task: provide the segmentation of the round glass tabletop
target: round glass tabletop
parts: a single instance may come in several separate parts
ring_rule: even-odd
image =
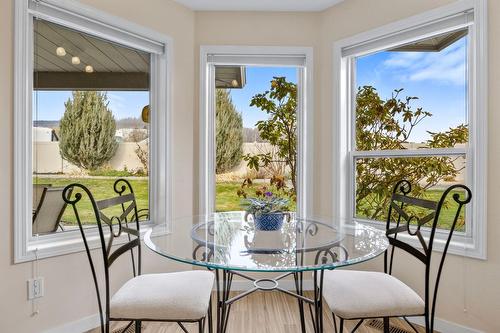
[[[306,219],[296,218],[291,214],[286,214],[281,228],[272,232],[257,229],[252,215],[246,216],[245,212],[225,212],[202,216],[185,217],[173,220],[169,231],[165,225],[155,226],[146,233],[145,242],[149,248],[161,255],[174,260],[194,265],[217,269],[238,271],[293,272],[310,270],[327,269],[359,263],[375,257],[384,252],[389,244],[383,231],[357,223],[346,225],[337,225]]]

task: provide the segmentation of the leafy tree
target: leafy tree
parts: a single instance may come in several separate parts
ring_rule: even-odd
[[[148,138],[149,135],[147,131],[136,128],[134,128],[125,138],[124,142],[132,142],[137,143],[142,141]]]
[[[394,183],[402,179],[408,179],[413,185],[412,192],[418,196],[422,196],[426,190],[443,181],[452,181],[465,168],[458,163],[460,157],[439,156],[435,157],[377,158],[363,158],[356,161],[356,191],[357,215],[376,220],[384,220]],[[399,98],[403,89],[395,90],[390,99],[382,100],[374,87],[366,86],[358,88],[356,103],[356,149],[362,151],[397,149],[407,149],[415,129],[423,120],[433,115],[421,108],[412,109],[411,103],[418,97],[411,97]],[[429,132],[430,138],[420,148],[448,148],[468,141],[468,128],[463,124],[445,131],[437,133]]]
[[[243,134],[243,124],[241,114],[237,112],[236,108],[232,102],[229,92],[223,89],[217,89],[216,94],[216,172],[220,173],[228,171],[240,163],[242,156]]]
[[[111,111],[108,107],[108,101],[105,93],[94,91],[74,91],[71,98],[65,103],[65,112],[60,122],[60,142],[59,147],[61,156],[66,160],[79,167],[88,170],[95,170],[111,159],[115,154],[117,147],[117,143],[115,139],[116,123]]]
[[[285,77],[273,77],[270,90],[252,97],[250,106],[256,106],[269,115],[267,120],[258,121],[256,125],[262,139],[267,140],[269,143],[277,148],[277,155],[281,162],[283,162],[289,167],[292,186],[289,194],[294,198],[296,194],[296,173],[297,151],[297,88],[296,84],[287,81]],[[247,154],[243,158],[246,160],[249,167],[258,171],[260,167],[266,166],[273,161],[273,157],[271,153],[263,153],[254,155]]]

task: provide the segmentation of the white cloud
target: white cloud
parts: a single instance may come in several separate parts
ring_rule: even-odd
[[[111,108],[116,108],[121,109],[125,107],[125,98],[117,94],[112,93],[108,93],[107,95],[109,102]]]
[[[385,62],[384,60],[384,66],[390,68],[402,68],[411,66],[413,64],[424,56],[424,54],[419,52],[400,52],[395,55],[390,56]]]
[[[447,84],[462,85],[465,83],[466,68],[466,50],[464,42],[458,42],[439,52],[398,52],[390,55],[388,59],[383,64],[384,70],[390,70],[392,75],[398,78],[402,81],[436,81]]]

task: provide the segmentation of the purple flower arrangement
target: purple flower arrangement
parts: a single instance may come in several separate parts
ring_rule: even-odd
[[[256,197],[250,198],[245,199],[243,204],[247,212],[251,213],[256,217],[263,214],[279,213],[287,210],[289,201],[288,199],[275,196],[271,191],[265,191],[260,197]]]

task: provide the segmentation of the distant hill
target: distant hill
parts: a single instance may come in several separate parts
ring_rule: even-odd
[[[146,127],[146,124],[139,118],[125,118],[116,120],[116,129],[126,129],[130,128],[135,129],[142,129]],[[59,128],[59,120],[33,120],[33,127],[41,127],[50,128],[54,129]]]
[[[266,142],[266,140],[263,140],[260,136],[259,132],[257,128],[243,128],[243,142],[247,143],[250,142],[260,142],[258,143]]]
[[[119,129],[131,128],[134,129],[141,129],[146,128],[146,124],[143,122],[141,118],[135,118],[131,117],[129,118],[125,118],[117,120],[116,121],[116,128]]]
[[[33,127],[39,127],[52,128],[52,129],[60,127],[59,126],[59,121],[57,120],[34,120],[33,123]]]

